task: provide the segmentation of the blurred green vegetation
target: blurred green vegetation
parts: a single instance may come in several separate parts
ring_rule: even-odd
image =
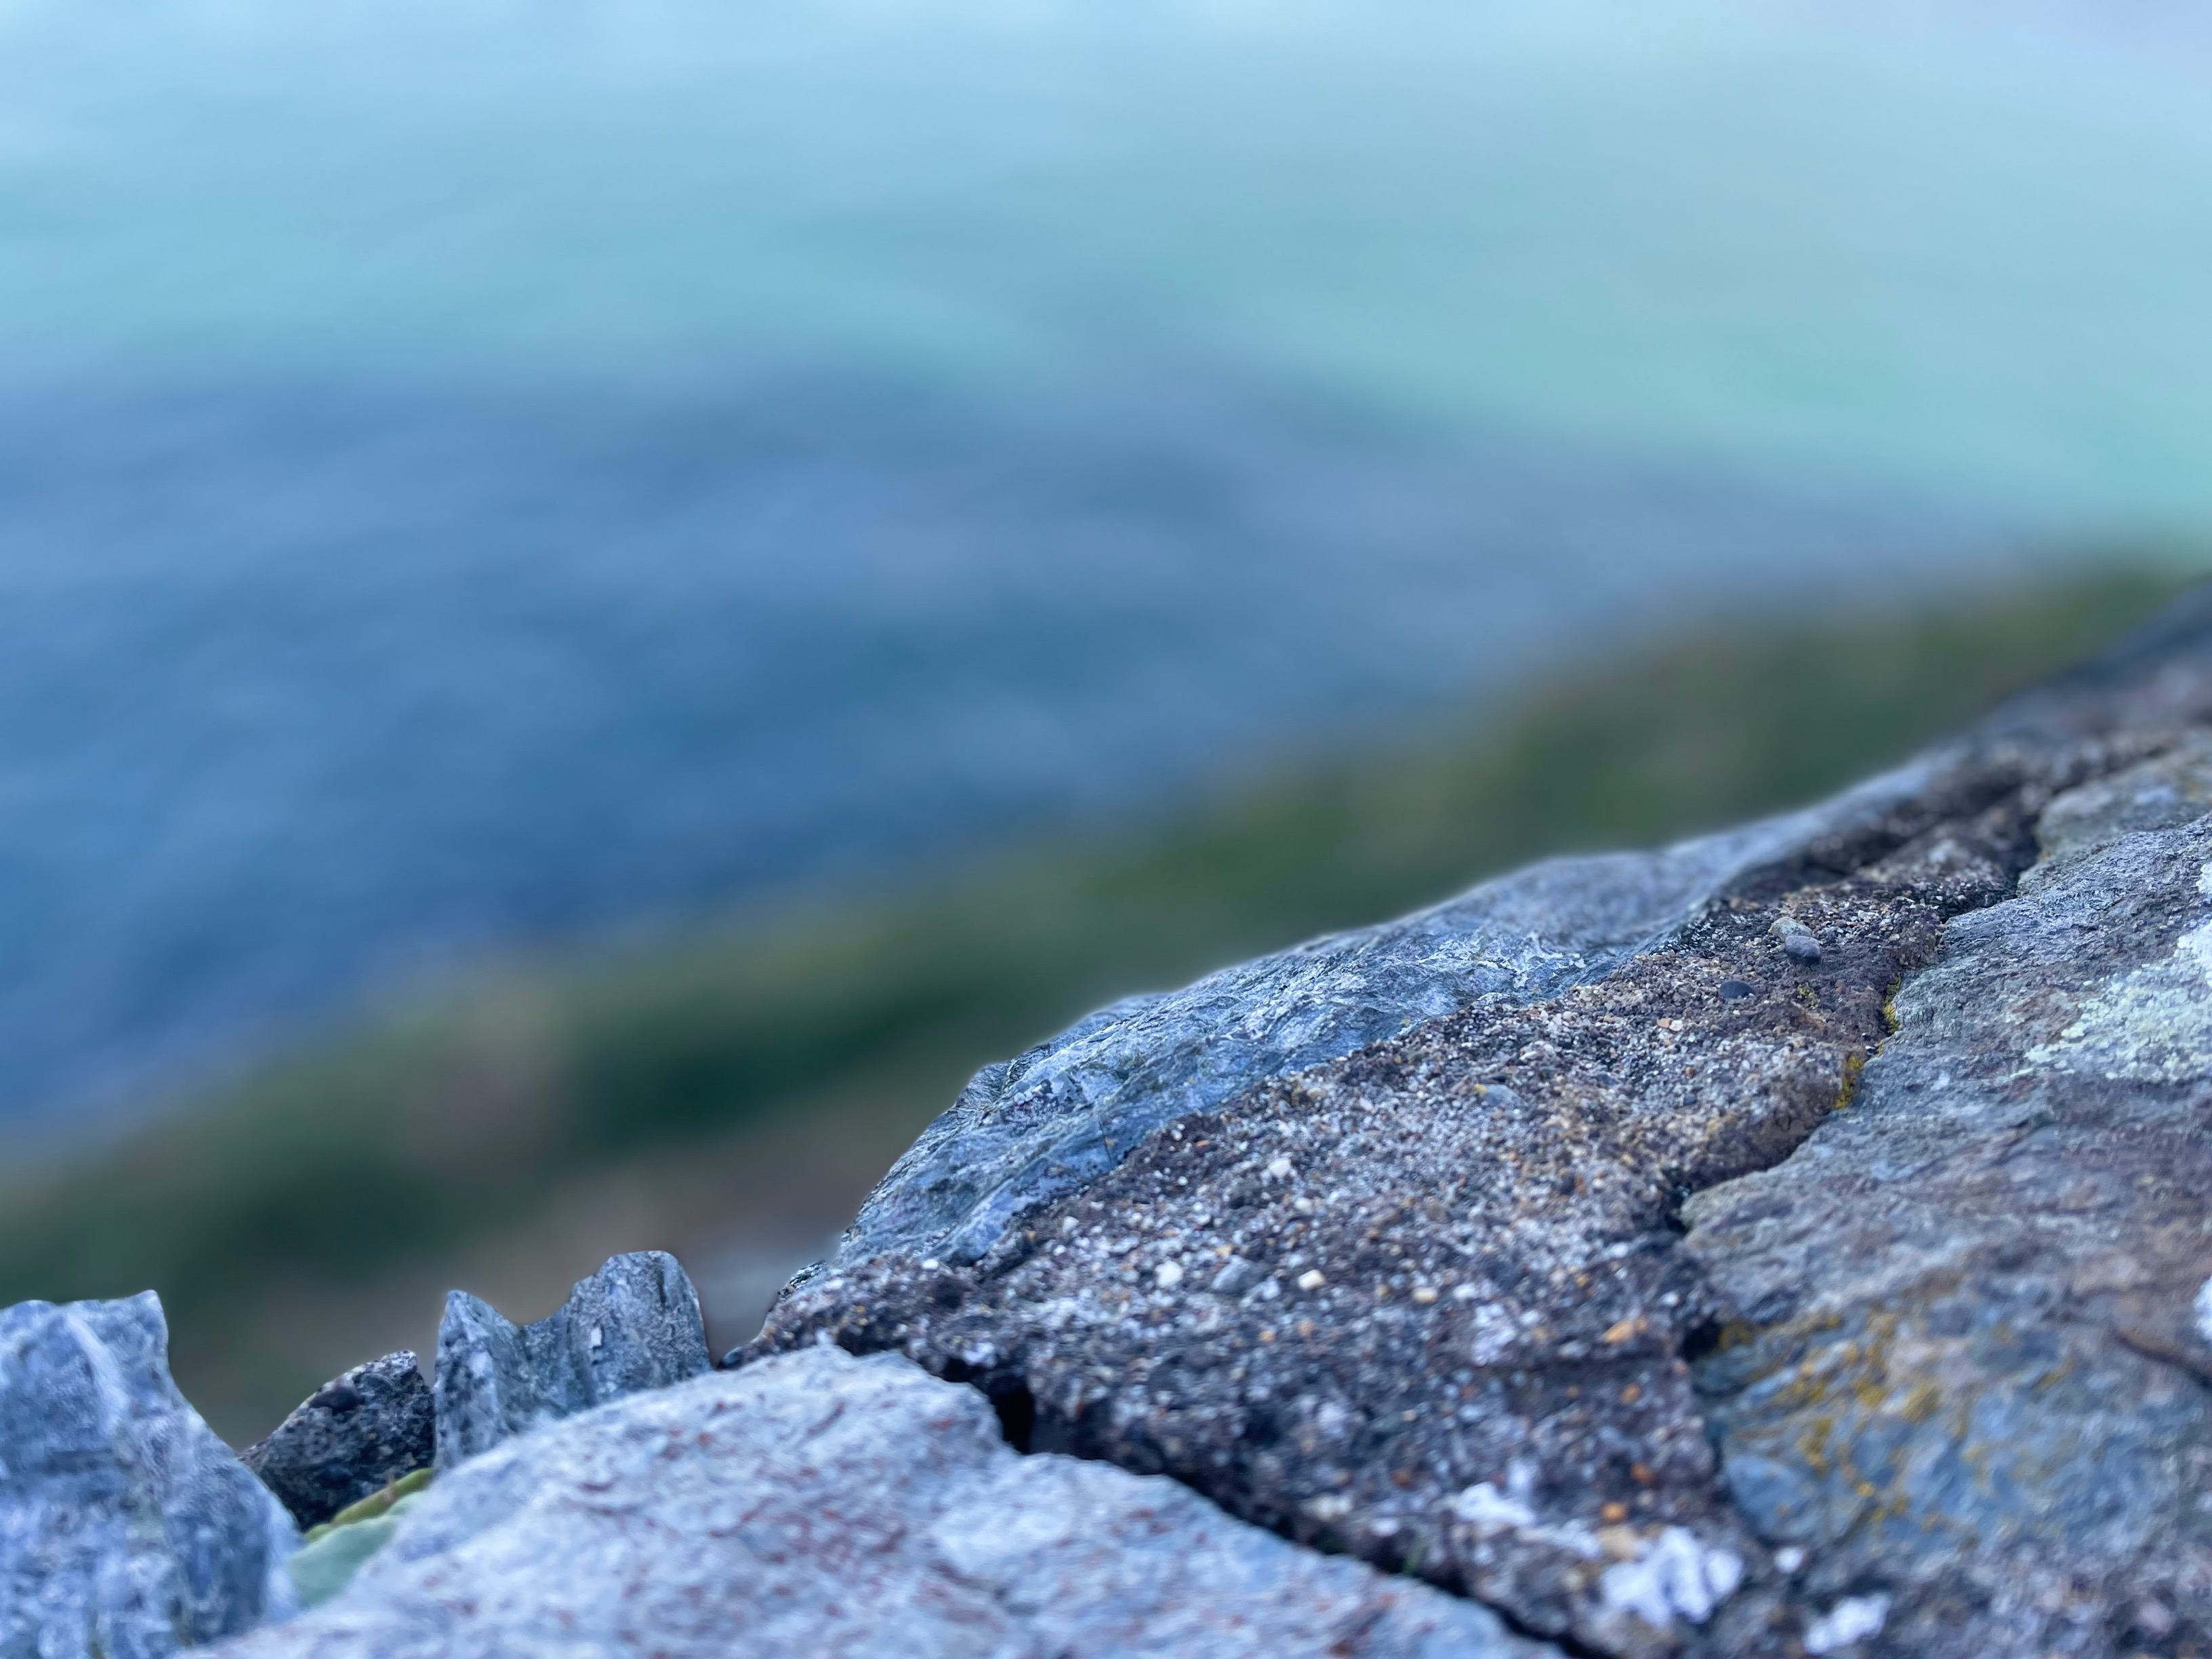
[[[216,1398],[200,1401],[220,1427],[264,1426],[339,1362],[265,1312],[275,1287],[335,1306],[408,1262],[434,1272],[607,1168],[660,1169],[765,1156],[736,1133],[835,1100],[877,1126],[873,1169],[942,1106],[971,1065],[1025,1046],[1110,997],[1443,896],[1480,877],[1552,852],[1653,842],[1808,799],[1900,758],[2013,689],[2095,648],[2178,589],[2178,578],[2135,568],[1911,614],[1876,609],[1721,630],[1582,675],[1394,749],[1279,775],[1111,842],[1061,841],[906,894],[795,911],[583,961],[503,969],[283,1060],[110,1145],[51,1167],[14,1170],[0,1190],[0,1302],[161,1291],[174,1329],[179,1376],[198,1367]],[[672,1234],[712,1223],[710,1195],[670,1206]],[[548,1263],[563,1283],[595,1262]]]

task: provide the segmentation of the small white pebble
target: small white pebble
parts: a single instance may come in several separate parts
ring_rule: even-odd
[[[2199,1291],[2194,1301],[2193,1308],[2197,1333],[2206,1343],[2212,1343],[2212,1279],[2208,1279]]]
[[[926,1258],[920,1263],[924,1271],[935,1271],[941,1266],[938,1258]]]
[[[1414,1288],[1411,1293],[1413,1302],[1425,1305],[1432,1304],[1437,1300],[1438,1292],[1433,1286],[1421,1285]]]
[[[1264,1172],[1267,1178],[1279,1180],[1288,1179],[1292,1173],[1292,1164],[1288,1157],[1279,1155],[1268,1164]]]
[[[1318,1269],[1310,1269],[1297,1279],[1296,1285],[1300,1291],[1311,1291],[1321,1287],[1327,1282],[1325,1274]]]
[[[1171,1290],[1181,1283],[1184,1276],[1183,1269],[1178,1261],[1170,1260],[1161,1262],[1155,1270],[1155,1280],[1158,1287],[1164,1290]]]
[[[1474,1285],[1463,1283],[1455,1287],[1453,1293],[1454,1299],[1463,1302],[1474,1300],[1480,1293]]]
[[[1794,1574],[1802,1569],[1808,1559],[1808,1553],[1803,1548],[1795,1546],[1786,1546],[1775,1552],[1774,1561],[1778,1569],[1786,1574]]]

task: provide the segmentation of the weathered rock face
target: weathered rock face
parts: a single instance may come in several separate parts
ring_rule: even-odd
[[[281,1505],[185,1403],[167,1376],[166,1328],[158,1300],[149,1292],[126,1301],[18,1304],[0,1312],[0,1659],[160,1659],[182,1646],[234,1633],[290,1605],[282,1562],[299,1540]]]
[[[1889,1651],[2007,1654],[2202,1653],[2212,1649],[2212,821],[2205,820],[2204,749],[2197,740],[2060,799],[2044,815],[2047,853],[2014,900],[1954,922],[1941,960],[1898,995],[1898,1030],[1869,1068],[1858,1099],[1779,1167],[1692,1199],[1687,1251],[1703,1264],[1733,1320],[1696,1379],[1734,1505],[1765,1540],[1807,1552],[1802,1589],[1817,1600],[1874,1589],[1887,1597]]]
[[[1179,1485],[1065,1458],[1016,1456],[981,1395],[940,1382],[890,1356],[861,1361],[819,1347],[746,1370],[631,1398],[504,1445],[438,1481],[349,1589],[327,1606],[222,1650],[227,1659],[445,1659],[520,1654],[652,1652],[671,1659],[765,1656],[1172,1656],[1286,1659],[1324,1654],[1462,1659],[1539,1659],[1480,1607],[1352,1562],[1314,1554],[1227,1517]]]
[[[1187,993],[1111,1010],[976,1085],[890,1174],[833,1263],[793,1289],[743,1361],[830,1339],[853,1352],[890,1350],[989,1390],[1035,1443],[1174,1476],[1244,1519],[1423,1577],[1499,1607],[1523,1629],[1605,1654],[2134,1655],[2212,1655],[2212,605],[2200,599],[2104,664],[2023,699],[1906,771],[1825,808],[1666,854],[1551,866],[1407,924],[1233,970]]]
[[[568,1302],[545,1319],[519,1328],[482,1300],[460,1291],[451,1293],[441,1327],[434,1376],[436,1467],[447,1469],[539,1423],[556,1419],[642,1389],[659,1388],[700,1375],[710,1367],[699,1299],[690,1280],[672,1256],[656,1251],[617,1255],[575,1286]]]
[[[952,1108],[926,1132],[868,1200],[840,1248],[841,1265],[890,1254],[969,1262],[992,1249],[1018,1217],[1115,1167],[1148,1133],[1190,1113],[1214,1107],[1257,1081],[1334,1060],[1422,1021],[1545,998],[1603,973],[1678,927],[1728,880],[1802,846],[1824,827],[1874,817],[1912,793],[1917,774],[1909,770],[1875,782],[1819,812],[1780,818],[1658,853],[1581,858],[1540,865],[1401,921],[1329,938],[1218,972],[1181,992],[1130,999],[1090,1017],[1050,1042],[977,1073]]]
[[[327,1383],[291,1413],[273,1432],[240,1454],[242,1460],[279,1498],[301,1528],[313,1527],[399,1478],[430,1464],[434,1449],[433,1398],[411,1352],[400,1352],[354,1368]]]

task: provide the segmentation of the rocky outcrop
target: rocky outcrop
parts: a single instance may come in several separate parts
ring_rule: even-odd
[[[795,1284],[739,1364],[819,1342],[897,1353],[990,1392],[1033,1444],[1174,1477],[1240,1517],[1478,1598],[1528,1632],[1597,1654],[2199,1655],[2212,1652],[2212,605],[2200,598],[2103,663],[2023,699],[1900,773],[1823,808],[1660,854],[1547,866],[1400,926],[1314,945],[1105,1012],[975,1083],[872,1197],[835,1261]]]
[[[1127,999],[1010,1061],[984,1066],[869,1198],[840,1248],[842,1265],[890,1255],[966,1262],[983,1255],[1027,1212],[1114,1169],[1146,1134],[1187,1115],[1217,1106],[1257,1081],[1330,1061],[1420,1023],[1542,1000],[1599,977],[1681,926],[1724,884],[1835,830],[1910,800],[1921,775],[1910,768],[1823,808],[1651,854],[1605,855],[1545,863],[1398,921],[1334,936],[1219,971],[1180,992]]]
[[[400,1352],[351,1369],[319,1389],[267,1437],[240,1454],[243,1462],[277,1495],[301,1528],[313,1527],[431,1462],[434,1449],[433,1396],[411,1352]]]
[[[161,1659],[181,1646],[231,1635],[290,1605],[282,1563],[299,1540],[283,1508],[179,1396],[167,1370],[167,1330],[158,1299],[149,1292],[125,1301],[18,1304],[0,1312],[0,1656],[7,1659]]]
[[[440,1330],[434,1380],[436,1467],[447,1469],[540,1423],[556,1419],[640,1390],[659,1388],[699,1375],[710,1368],[700,1301],[690,1279],[672,1256],[652,1250],[616,1256],[575,1287],[567,1304],[544,1320],[519,1328],[482,1299],[457,1290],[450,1295]]]
[[[1181,1486],[1069,1458],[1017,1456],[981,1395],[931,1379],[903,1361],[816,1349],[619,1402],[507,1443],[438,1480],[347,1590],[327,1606],[224,1649],[225,1659],[452,1659],[527,1653],[650,1652],[672,1659],[795,1655],[1181,1655],[1281,1659],[1329,1654],[1411,1659],[1539,1659],[1480,1607],[1350,1561],[1316,1555],[1227,1517]]]
[[[617,1257],[550,1318],[519,1329],[472,1297],[449,1303],[434,1379],[439,1480],[347,1542],[327,1606],[240,1641],[239,1659],[377,1659],[536,1651],[1358,1654],[1787,1659],[2212,1659],[2212,597],[2201,597],[2099,665],[2022,698],[1909,767],[1823,806],[1660,853],[1553,863],[1400,923],[1325,940],[1110,1009],[976,1080],[886,1177],[830,1261],[799,1278],[727,1374],[709,1376],[692,1287],[666,1256]],[[9,1582],[72,1607],[92,1556],[33,1557],[21,1505],[7,1510]],[[30,1304],[5,1316],[91,1377],[120,1363],[76,1311]],[[89,1459],[49,1458],[53,1477],[126,1487],[176,1463],[112,1435]],[[232,1629],[280,1546],[232,1529],[214,1553]]]

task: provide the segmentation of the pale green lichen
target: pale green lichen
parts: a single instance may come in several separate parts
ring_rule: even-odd
[[[2204,1076],[2212,1058],[2212,921],[2184,933],[2167,957],[2126,973],[2092,999],[2054,1042],[2031,1046],[2024,1054],[2029,1065],[2123,1080],[2182,1084]],[[2200,876],[2199,890],[2212,899],[2212,864]]]
[[[306,1534],[306,1543],[287,1563],[288,1572],[301,1607],[313,1607],[339,1594],[350,1582],[361,1567],[391,1540],[402,1518],[431,1482],[433,1471],[422,1468],[348,1507]]]

